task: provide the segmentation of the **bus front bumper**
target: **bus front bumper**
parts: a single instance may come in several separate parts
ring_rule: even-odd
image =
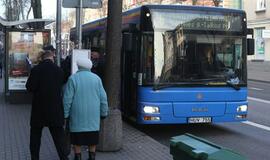
[[[247,101],[242,101],[238,102],[215,102],[193,103],[140,103],[138,110],[137,122],[140,124],[176,124],[199,123],[209,123],[232,122],[239,122],[247,120]]]

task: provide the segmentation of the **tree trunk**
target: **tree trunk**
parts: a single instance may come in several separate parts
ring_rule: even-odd
[[[25,19],[24,11],[30,2],[30,0],[1,0],[0,1],[2,1],[2,6],[3,4],[2,8],[6,9],[5,10],[4,12],[6,20],[11,21],[20,20],[22,16],[22,19]]]
[[[20,9],[21,15],[23,20],[25,20],[24,9],[24,2],[21,0],[19,0]]]
[[[26,20],[27,19],[28,21],[29,17],[31,10],[32,7],[30,6],[27,12]]]
[[[11,0],[9,0],[8,3],[8,15],[7,19],[10,21],[14,20],[12,18],[12,4]]]
[[[100,138],[100,142],[98,148],[99,150],[104,151],[116,151],[122,149],[122,124],[120,108],[120,85],[121,81],[120,74],[120,67],[121,47],[122,43],[121,26],[122,20],[121,16],[122,10],[122,0],[108,0],[108,16],[107,23],[106,46],[106,57],[105,80],[104,78],[105,85],[105,89],[107,93],[108,97],[109,107],[110,108],[109,117],[102,121]]]
[[[42,13],[41,0],[31,0],[31,4],[33,11],[33,15],[35,19],[43,18],[42,17]],[[39,22],[33,27],[38,29],[42,29],[44,28],[44,24],[43,22]]]
[[[13,12],[14,10],[13,14],[14,18],[13,20],[19,20],[20,14],[20,6],[19,8],[20,5],[18,1],[19,0],[13,0]]]
[[[33,11],[33,14],[34,18],[42,18],[42,11],[41,4],[41,0],[31,0],[32,3],[31,3]]]

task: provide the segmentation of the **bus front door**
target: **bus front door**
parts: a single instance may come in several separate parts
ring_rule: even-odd
[[[136,117],[137,111],[136,112],[137,100],[137,52],[136,39],[137,39],[135,34],[127,33],[123,33],[122,54],[121,60],[122,64],[122,75],[121,73],[122,81],[121,85],[122,87],[122,112],[123,112],[125,116],[132,117]]]

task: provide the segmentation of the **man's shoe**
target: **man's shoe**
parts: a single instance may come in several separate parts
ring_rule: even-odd
[[[89,159],[87,160],[95,160],[96,153],[94,152],[89,152]]]
[[[75,153],[75,155],[74,160],[81,160],[81,153]]]

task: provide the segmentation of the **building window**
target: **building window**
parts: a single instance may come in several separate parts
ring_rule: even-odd
[[[265,42],[263,37],[262,36],[262,31],[266,28],[255,28],[255,50],[256,48],[255,54],[255,58],[259,60],[264,60],[265,56]]]
[[[266,0],[257,0],[257,11],[262,11],[266,10]]]

